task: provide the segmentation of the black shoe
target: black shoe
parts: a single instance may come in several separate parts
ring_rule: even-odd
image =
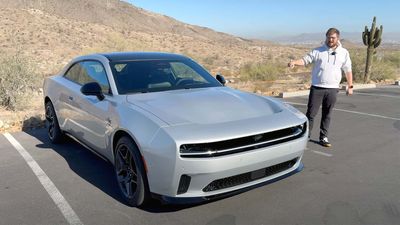
[[[323,137],[325,138],[321,138],[319,142],[319,144],[325,147],[331,147],[332,146],[327,137]]]

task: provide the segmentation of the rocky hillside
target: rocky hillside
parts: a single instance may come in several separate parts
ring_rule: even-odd
[[[128,31],[129,30],[148,32],[168,32],[181,35],[184,35],[207,40],[219,40],[228,41],[236,38],[229,35],[217,32],[207,28],[185,24],[169,17],[157,14],[135,7],[128,3],[116,0],[31,0],[0,0],[0,7],[6,8],[27,9],[37,9],[50,14],[65,18],[82,22],[95,23]]]
[[[237,74],[240,66],[248,62],[265,61],[280,61],[285,62],[288,58],[302,54],[304,50],[276,45],[268,42],[244,39],[202,27],[186,24],[169,17],[144,10],[122,1],[112,0],[0,0],[0,52],[10,54],[19,52],[36,63],[44,75],[55,73],[68,61],[75,56],[88,53],[110,51],[161,51],[181,53],[189,56],[199,61],[213,72],[221,72],[231,74]]]

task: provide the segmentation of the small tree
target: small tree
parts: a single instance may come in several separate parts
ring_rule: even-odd
[[[367,54],[365,71],[364,78],[364,83],[365,83],[369,82],[372,63],[372,58],[376,51],[375,49],[380,45],[382,38],[381,38],[383,30],[383,26],[381,25],[379,30],[376,26],[376,16],[375,18],[374,16],[372,25],[370,30],[369,31],[367,26],[365,26],[365,30],[362,34],[362,38],[363,42],[367,47]]]

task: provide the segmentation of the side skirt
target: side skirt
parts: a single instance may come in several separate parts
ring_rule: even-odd
[[[107,162],[112,164],[106,157],[99,153],[95,150],[84,143],[75,137],[70,134],[66,132],[64,132],[64,134],[84,147],[89,150],[97,156]]]

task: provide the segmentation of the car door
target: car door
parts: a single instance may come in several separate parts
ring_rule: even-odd
[[[59,90],[56,90],[59,92],[58,117],[61,129],[71,134],[74,134],[74,129],[73,129],[78,112],[78,110],[80,107],[75,101],[80,92],[81,84],[79,84],[79,79],[81,68],[82,70],[80,63],[75,63],[77,64],[72,65],[63,76],[64,79],[62,83],[63,85],[59,86]]]
[[[101,62],[87,60],[75,64],[75,66],[79,67],[79,72],[74,78],[73,82],[76,83],[76,86],[71,86],[70,95],[67,96],[68,102],[68,117],[69,115],[68,125],[71,134],[83,143],[96,150],[101,154],[106,155],[107,138],[111,130],[111,112],[110,112],[112,93],[111,95],[110,87],[104,67]],[[103,100],[99,100],[96,96],[88,96],[84,95],[80,92],[80,88],[85,84],[90,82],[96,82],[100,84],[105,97]]]

